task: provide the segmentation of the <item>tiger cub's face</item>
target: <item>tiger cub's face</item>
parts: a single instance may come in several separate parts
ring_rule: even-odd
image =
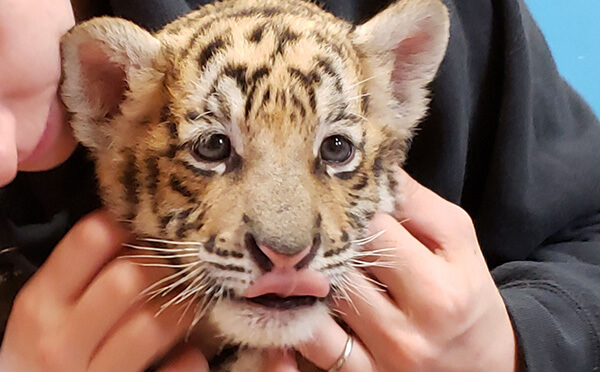
[[[126,21],[112,18],[97,18],[75,27],[63,40],[64,69],[63,98],[70,112],[76,136],[89,148],[95,160],[102,196],[107,207],[118,219],[127,220],[135,235],[158,250],[178,269],[168,282],[184,285],[173,303],[195,301],[199,317],[206,314],[229,340],[257,346],[290,346],[306,339],[327,313],[330,298],[344,296],[354,272],[368,221],[377,210],[390,211],[395,207],[393,168],[403,162],[411,131],[426,110],[426,86],[432,79],[443,56],[448,36],[447,12],[438,0],[406,0],[396,3],[363,25],[354,27],[307,2],[288,0],[229,1],[206,6],[151,34]]]

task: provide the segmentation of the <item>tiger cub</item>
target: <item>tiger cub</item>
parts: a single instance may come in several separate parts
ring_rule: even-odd
[[[197,319],[207,318],[228,342],[252,350],[270,347],[291,347],[308,339],[322,320],[330,316],[329,303],[351,291],[349,278],[355,273],[367,224],[376,211],[390,212],[395,208],[393,168],[403,163],[414,128],[425,113],[428,100],[426,86],[432,81],[445,52],[449,31],[447,10],[439,0],[404,0],[395,3],[358,27],[333,16],[312,3],[299,0],[227,0],[204,6],[153,34],[123,19],[103,17],[75,26],[62,40],[64,79],[61,91],[77,138],[89,149],[95,161],[101,195],[107,208],[142,240],[157,248],[178,270],[168,280],[179,284],[174,302],[193,301]],[[248,370],[239,360],[230,369]]]

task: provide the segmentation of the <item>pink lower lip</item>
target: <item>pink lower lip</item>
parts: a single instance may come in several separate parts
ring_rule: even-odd
[[[52,146],[59,134],[59,124],[62,120],[62,113],[58,101],[53,101],[50,106],[47,119],[44,130],[36,146],[30,154],[28,154],[25,158],[19,159],[19,163],[24,163],[41,156]]]

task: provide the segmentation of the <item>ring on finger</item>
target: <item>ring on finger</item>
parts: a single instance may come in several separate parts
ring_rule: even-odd
[[[339,372],[347,360],[350,355],[351,354],[354,343],[354,337],[348,333],[348,337],[345,344],[343,352],[335,363],[331,368],[326,371],[328,372]]]

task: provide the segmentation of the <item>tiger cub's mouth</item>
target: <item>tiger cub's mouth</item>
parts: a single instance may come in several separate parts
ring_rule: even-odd
[[[265,306],[284,309],[310,305],[314,304],[318,298],[324,298],[329,294],[330,288],[329,280],[324,274],[305,265],[298,265],[297,260],[310,262],[315,253],[309,253],[303,258],[303,253],[297,258],[273,259],[263,253],[269,249],[260,246],[250,234],[246,234],[245,240],[248,250],[254,253],[253,257],[263,270],[262,275],[255,279],[241,295],[252,302]],[[319,247],[321,238],[317,234],[311,247],[307,247],[305,251],[315,252]],[[269,264],[260,264],[263,260]]]
[[[299,271],[282,269],[277,269],[261,275],[244,293],[244,297],[248,302],[277,310],[286,310],[313,306],[318,300],[323,300],[329,295],[330,289],[329,282],[323,273],[308,269],[304,269]]]
[[[281,297],[276,294],[267,294],[256,297],[247,299],[251,302],[265,307],[272,308],[278,310],[285,310],[294,309],[302,307],[309,307],[314,305],[320,298],[313,296],[299,296]]]

